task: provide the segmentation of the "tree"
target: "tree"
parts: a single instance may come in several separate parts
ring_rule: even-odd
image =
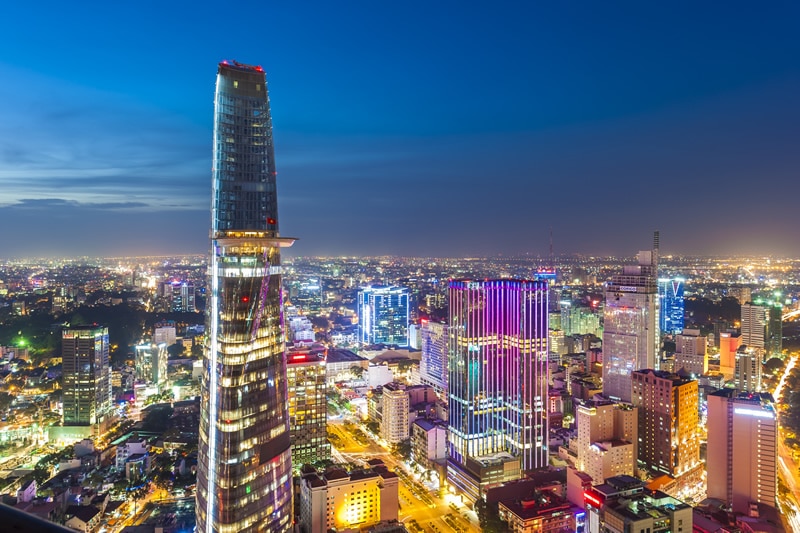
[[[355,379],[362,379],[365,370],[364,368],[360,366],[355,365],[350,367],[350,372],[354,380]]]
[[[173,409],[170,405],[156,405],[150,409],[142,424],[143,431],[162,432],[169,428]]]
[[[494,504],[488,504],[483,498],[479,498],[474,505],[474,509],[479,519],[481,531],[488,533],[504,533],[508,532],[507,524],[500,519],[496,503]]]
[[[198,358],[202,357],[204,352],[202,344],[198,343],[194,343],[196,344],[193,344],[191,349],[191,353],[193,357]]]
[[[412,448],[410,439],[406,439],[397,443],[393,445],[393,453],[401,457],[406,461],[410,461]]]
[[[3,412],[10,408],[14,400],[14,396],[10,394],[4,392],[0,392],[0,412]]]
[[[776,374],[785,367],[785,361],[779,358],[774,357],[767,360],[764,364],[764,372],[767,374]]]
[[[183,355],[184,351],[183,343],[177,343],[176,343],[167,347],[168,356],[172,359],[179,358]]]

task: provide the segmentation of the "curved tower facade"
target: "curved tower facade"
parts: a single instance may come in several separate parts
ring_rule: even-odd
[[[262,68],[225,61],[219,64],[215,97],[211,245],[206,326],[207,339],[201,395],[201,413],[197,484],[197,531],[223,533],[261,531],[282,532],[292,529],[292,485],[290,439],[287,410],[287,387],[284,348],[281,284],[280,248],[291,245],[294,240],[280,237],[278,232],[275,169],[270,112],[265,75]]]

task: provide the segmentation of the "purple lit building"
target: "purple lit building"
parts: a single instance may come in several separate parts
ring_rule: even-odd
[[[546,411],[548,372],[547,362],[548,302],[548,284],[542,281],[512,280],[490,280],[484,281],[452,280],[449,287],[450,321],[448,352],[449,441],[448,446],[448,482],[470,500],[476,500],[489,486],[521,477],[521,473],[548,465],[547,446],[548,423]]]

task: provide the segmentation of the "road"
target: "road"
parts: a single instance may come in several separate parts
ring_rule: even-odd
[[[779,504],[780,510],[789,524],[792,531],[800,531],[800,493],[800,471],[791,451],[786,445],[781,421],[782,413],[781,409],[777,409],[779,423],[778,442],[778,476],[786,486],[789,492],[787,499],[779,498]],[[798,356],[791,357],[786,366],[783,374],[773,393],[775,399],[778,403],[785,384],[786,378],[798,362]]]
[[[346,462],[360,462],[373,458],[380,458],[388,468],[397,473],[400,478],[399,492],[400,508],[398,519],[405,524],[411,532],[448,533],[477,533],[481,531],[472,513],[472,517],[462,508],[457,507],[455,502],[449,503],[440,498],[436,492],[430,490],[414,478],[400,458],[396,457],[372,439],[368,432],[364,432],[354,424],[339,420],[329,420],[328,425],[329,432],[335,434],[334,455],[339,454]]]

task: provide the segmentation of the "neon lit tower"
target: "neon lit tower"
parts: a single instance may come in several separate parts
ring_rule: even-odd
[[[678,334],[684,329],[685,321],[684,315],[685,313],[684,290],[685,279],[677,277],[672,279],[665,279],[663,278],[658,280],[659,301],[660,308],[659,315],[660,324],[659,325],[661,334]]]
[[[448,448],[448,481],[472,500],[479,498],[486,485],[516,478],[523,472],[548,465],[547,441],[549,428],[546,411],[548,372],[548,284],[540,281],[502,280],[473,281],[453,280],[450,284],[450,317],[448,360],[449,437]]]
[[[262,68],[224,61],[218,67],[215,101],[211,244],[209,271],[210,294],[207,309],[207,344],[204,357],[197,483],[197,531],[223,533],[259,531],[287,532],[292,530],[292,482],[281,288],[280,248],[293,244],[293,239],[279,237],[277,218],[276,181],[271,122],[265,75]]]

